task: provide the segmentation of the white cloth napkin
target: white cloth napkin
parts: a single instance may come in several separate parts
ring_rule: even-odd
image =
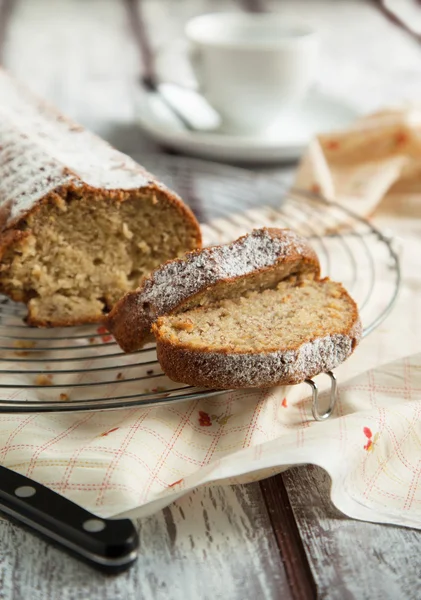
[[[295,185],[299,188],[318,193],[327,198],[339,202],[362,216],[371,216],[377,206],[383,201],[391,197],[396,201],[396,196],[421,193],[421,107],[414,107],[404,109],[385,110],[360,119],[348,130],[317,136],[309,145],[302,159],[296,174]]]
[[[325,468],[332,478],[332,500],[341,511],[352,517],[421,528],[421,354],[367,372],[340,386],[338,406],[334,417],[325,422],[315,422],[312,418],[306,385],[260,391],[238,391],[211,398],[164,407],[99,413],[40,415],[1,415],[0,420],[0,440],[2,464],[37,480],[101,516],[151,514],[198,485],[248,482],[279,472],[291,465],[313,463]]]

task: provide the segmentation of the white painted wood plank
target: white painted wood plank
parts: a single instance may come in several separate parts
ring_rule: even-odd
[[[16,3],[8,29],[4,51],[4,64],[14,74],[40,95],[51,101],[72,118],[98,133],[123,151],[132,152],[155,150],[156,146],[146,140],[135,124],[135,112],[134,93],[139,73],[139,63],[137,49],[131,35],[127,14],[122,2],[115,0],[91,0],[83,2],[76,0],[56,0],[52,3],[46,0],[20,0]]]
[[[262,600],[282,597],[286,600],[290,598],[283,569],[257,484],[197,491],[155,516],[138,522],[141,553],[137,563],[129,572],[112,577],[102,575],[8,521],[0,520],[0,598],[18,600],[176,600],[241,600],[251,598]]]
[[[376,3],[362,0],[308,0],[267,0],[267,6],[272,10],[284,15],[286,20],[301,18],[312,24],[320,33],[321,51],[317,79],[318,84],[322,90],[351,103],[362,111],[367,112],[405,101],[419,103],[421,90],[421,44],[397,26],[390,22],[380,10],[376,7]]]
[[[283,477],[307,554],[313,574],[317,582],[320,597],[330,600],[360,599],[381,600],[416,600],[420,599],[421,545],[421,531],[398,527],[361,522],[345,518],[330,502],[330,477],[321,469],[314,466],[289,470]]]

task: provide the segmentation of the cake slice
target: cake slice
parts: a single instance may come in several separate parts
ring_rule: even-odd
[[[182,258],[168,262],[153,272],[136,291],[126,294],[116,305],[107,318],[106,325],[125,352],[134,352],[152,339],[151,328],[155,320],[164,315],[175,314],[200,306],[207,306],[222,299],[237,298],[251,290],[262,290],[275,287],[282,280],[291,275],[299,273],[318,278],[320,269],[317,256],[306,240],[289,229],[262,228],[240,238],[230,244],[206,248],[188,253]]]
[[[162,316],[151,326],[156,339],[158,359],[163,370],[170,379],[195,386],[202,386],[220,389],[226,389],[295,384],[338,366],[352,353],[361,336],[361,326],[356,305],[341,284],[325,279],[319,280],[315,273],[301,273],[282,280],[272,289],[246,291],[238,296],[220,300],[173,315]]]
[[[168,262],[153,273],[136,292],[130,293],[120,300],[108,317],[107,325],[125,351],[137,350],[148,338],[151,328],[156,340],[158,358],[163,370],[172,380],[192,385],[224,389],[294,384],[336,367],[352,353],[361,336],[361,325],[356,305],[342,285],[320,277],[320,269],[317,257],[306,240],[289,230],[262,228],[242,237],[230,244],[188,253],[185,257]]]
[[[159,265],[201,245],[200,229],[194,216],[178,197],[127,156],[115,150],[104,141],[69,120],[31,94],[4,71],[0,69],[0,292],[28,305],[28,323],[39,326],[71,325],[102,320],[119,298],[139,285],[140,281]]]

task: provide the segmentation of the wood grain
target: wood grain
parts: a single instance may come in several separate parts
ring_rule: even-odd
[[[8,29],[9,22],[15,2],[15,0],[0,0],[0,65],[3,61],[3,50]]]
[[[331,600],[366,599],[375,600],[394,599],[416,600],[420,599],[421,547],[421,531],[392,526],[361,522],[347,518],[334,507],[330,500],[330,479],[326,472],[316,467],[310,466],[303,468],[294,468],[283,474],[283,479],[314,578],[316,579],[319,597]]]
[[[287,491],[283,481],[282,474],[262,481],[260,485],[278,545],[279,550],[283,561],[294,600],[310,600],[316,597],[316,584],[312,575],[299,530],[296,524]]]
[[[179,598],[185,600],[241,600],[252,598],[262,600],[276,598],[291,600],[287,579],[277,551],[276,544],[262,500],[258,484],[253,485],[210,489],[196,491],[155,516],[138,522],[141,552],[138,561],[129,572],[114,577],[104,576],[7,521],[0,519],[0,599],[27,600],[172,600]]]
[[[141,544],[148,549],[148,570],[159,576],[168,588],[168,598],[224,598],[291,598],[285,572],[277,552],[276,543],[264,505],[258,484],[251,485],[222,488],[218,487],[196,491],[167,509],[161,514],[144,522],[141,528]],[[166,537],[166,543],[162,545],[162,536]]]

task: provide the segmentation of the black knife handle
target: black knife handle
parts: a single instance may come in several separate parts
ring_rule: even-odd
[[[137,559],[138,535],[130,519],[104,519],[95,516],[71,501],[40,484],[20,474],[0,466],[0,511],[34,530],[49,540],[62,546],[73,554],[101,570],[110,573],[120,572],[128,568]]]

